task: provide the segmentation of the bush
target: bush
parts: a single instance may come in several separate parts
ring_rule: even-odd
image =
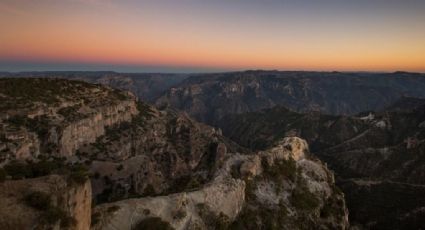
[[[305,187],[299,188],[297,187],[293,192],[291,198],[291,202],[293,206],[297,209],[303,210],[307,210],[308,211],[318,207],[319,204],[319,200],[315,197],[315,195],[308,190],[309,189]]]
[[[70,181],[79,184],[84,184],[88,179],[89,174],[87,168],[82,165],[75,165],[71,167],[71,172],[69,176]]]
[[[134,230],[174,230],[174,229],[169,223],[162,220],[161,218],[157,217],[149,217],[144,219],[136,225],[133,229]]]
[[[14,179],[21,179],[25,178],[32,177],[32,171],[30,167],[28,167],[28,165],[22,162],[17,161],[13,161],[4,166],[4,170],[6,171],[6,174],[11,176],[13,180]]]
[[[25,203],[29,206],[35,208],[39,210],[45,210],[49,208],[50,208],[51,202],[51,198],[49,194],[43,192],[35,191],[25,196]]]

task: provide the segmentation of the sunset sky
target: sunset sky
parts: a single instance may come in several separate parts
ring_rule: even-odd
[[[425,72],[425,0],[419,0],[207,0],[22,0],[0,0],[0,71],[59,70],[114,70],[124,72],[195,72],[252,69],[308,70],[376,71],[392,71],[399,70]]]

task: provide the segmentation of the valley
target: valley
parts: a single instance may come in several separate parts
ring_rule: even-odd
[[[6,73],[0,78],[2,109],[1,153],[0,162],[4,181],[1,186],[14,187],[16,182],[31,187],[35,180],[46,180],[52,183],[50,177],[57,176],[71,185],[89,183],[92,208],[87,210],[83,222],[76,221],[70,229],[114,229],[118,226],[133,229],[154,223],[176,229],[388,229],[419,229],[425,227],[423,222],[425,202],[420,198],[424,188],[425,156],[425,101],[423,92],[425,77],[419,74],[401,72],[392,74],[253,71],[230,73],[174,75],[146,74],[140,75],[88,72],[21,73],[15,74]],[[18,201],[29,194],[18,189],[15,198],[3,198],[12,205],[18,204],[30,216],[42,215]],[[73,198],[54,195],[55,207],[63,207],[64,215],[74,219],[72,208],[62,202]],[[41,219],[40,226],[63,226],[65,216],[49,223]],[[0,220],[0,226],[9,226],[16,221],[11,215],[10,220]],[[75,200],[77,206],[87,202],[85,198]]]

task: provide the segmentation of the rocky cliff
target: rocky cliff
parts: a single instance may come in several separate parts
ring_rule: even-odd
[[[386,74],[357,73],[321,72],[290,72],[268,71],[247,71],[217,74],[209,74],[192,76],[170,89],[155,102],[159,106],[170,106],[185,111],[199,121],[214,125],[226,115],[257,111],[279,105],[300,112],[309,112],[314,111],[327,114],[348,115],[370,110],[378,110],[387,107],[403,96],[424,97],[425,78],[423,74],[398,73]]]
[[[346,229],[348,225],[347,216],[343,195],[334,185],[333,175],[321,162],[309,155],[306,142],[298,138],[287,138],[277,142],[273,147],[257,153],[253,153],[222,136],[221,130],[194,121],[187,114],[170,109],[159,110],[142,102],[137,102],[132,94],[78,81],[33,78],[29,79],[0,79],[0,95],[2,116],[0,146],[2,165],[0,169],[1,198],[7,205],[2,212],[6,215],[1,224],[8,228],[28,228],[31,224],[43,229],[50,227],[54,229],[87,229],[90,224],[95,229],[145,228],[142,226],[169,227],[180,229],[249,229],[268,228],[307,229],[317,225],[321,228]],[[90,216],[88,196],[92,198],[95,211]],[[19,223],[20,214],[27,216],[25,221]],[[13,206],[17,207],[16,212],[11,211]]]
[[[217,170],[212,181],[197,189],[164,196],[151,197],[127,200],[101,205],[95,208],[94,213],[96,221],[93,229],[136,229],[140,226],[158,221],[175,229],[312,229],[348,229],[348,214],[345,206],[343,194],[336,189],[332,173],[321,163],[308,156],[308,147],[305,141],[298,138],[286,138],[270,149],[252,155],[226,154],[226,159],[222,166]]]
[[[350,223],[368,229],[389,229],[399,225],[398,229],[405,229],[401,226],[411,226],[406,229],[419,229],[424,227],[424,223],[419,220],[425,216],[421,208],[425,204],[420,195],[424,185],[425,151],[425,100],[410,98],[403,98],[387,109],[377,112],[369,112],[360,114],[356,116],[334,116],[315,113],[301,114],[281,107],[277,107],[257,112],[226,116],[220,123],[224,134],[240,144],[255,149],[264,149],[272,145],[283,137],[298,135],[307,140],[311,145],[312,152],[329,166],[336,174],[339,179],[337,182],[346,194],[347,202],[350,213]],[[384,211],[389,205],[396,208]]]
[[[82,146],[94,142],[97,138],[105,133],[105,128],[131,120],[137,113],[135,98],[131,94],[77,81],[71,81],[55,79],[0,79],[0,99],[1,103],[0,134],[2,141],[0,148],[2,152],[0,165],[12,160],[35,159],[38,155],[71,156]]]
[[[85,230],[90,229],[91,219],[91,187],[89,179],[81,183],[76,183],[62,176],[54,175],[32,179],[9,181],[0,183],[0,229],[62,229]]]

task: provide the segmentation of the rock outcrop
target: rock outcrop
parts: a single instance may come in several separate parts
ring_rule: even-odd
[[[54,175],[31,179],[11,181],[6,181],[0,184],[0,229],[61,229],[84,230],[90,229],[91,221],[91,185],[89,180],[83,183],[74,183],[69,181],[66,177]]]
[[[54,79],[0,79],[0,110],[2,114],[0,120],[0,136],[2,140],[0,146],[2,153],[0,157],[0,165],[4,164],[11,160],[20,160],[35,159],[39,154],[60,157],[68,157],[74,155],[81,146],[95,142],[98,137],[104,135],[106,128],[112,126],[131,121],[132,117],[138,113],[135,97],[129,93],[83,82]]]
[[[300,112],[317,112],[340,115],[354,114],[365,111],[378,110],[385,108],[404,96],[419,97],[424,98],[425,79],[423,74],[395,73],[382,74],[362,73],[316,72],[245,71],[241,72],[222,73],[191,76],[179,84],[171,88],[155,101],[158,106],[169,106],[185,111],[191,116],[199,121],[212,125],[216,125],[218,121],[227,115],[258,111],[276,106],[284,106],[292,110]]]
[[[182,192],[165,196],[160,196],[125,200],[97,206],[93,212],[96,218],[93,228],[113,230],[124,229],[133,229],[140,223],[147,222],[152,218],[158,217],[176,229],[215,229],[222,227],[231,229],[238,226],[244,229],[256,229],[268,227],[272,224],[281,229],[308,229],[308,226],[323,229],[348,229],[348,214],[345,206],[343,194],[336,190],[332,173],[319,161],[310,159],[308,155],[308,147],[303,139],[295,138],[285,138],[273,148],[252,155],[226,154],[226,159],[223,164],[214,175],[214,179],[197,190]],[[265,211],[275,213],[274,219],[271,224],[264,214]],[[308,220],[302,227],[298,221]]]

